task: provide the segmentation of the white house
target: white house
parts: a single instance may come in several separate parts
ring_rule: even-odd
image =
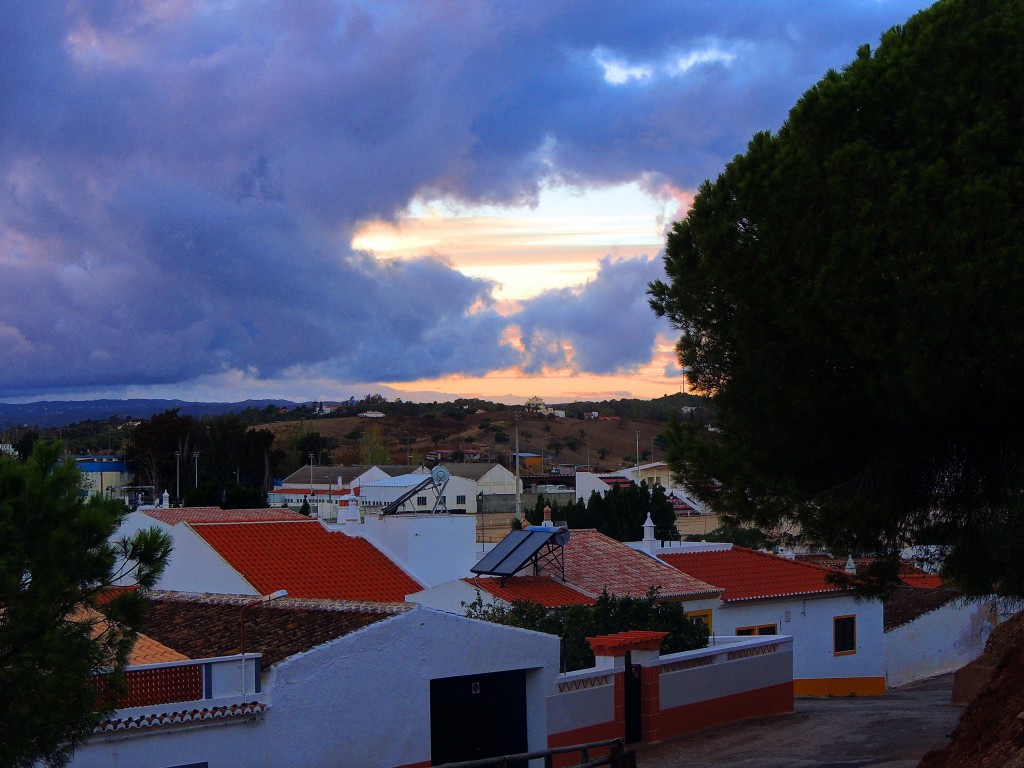
[[[958,669],[980,657],[990,634],[1000,620],[997,602],[991,598],[967,600],[953,588],[933,584],[915,584],[912,579],[885,599],[885,627],[886,675],[889,686],[898,686]]]
[[[460,463],[444,462],[443,466],[455,477],[471,480],[476,484],[476,494],[493,495],[514,495],[517,490],[517,479],[515,475],[501,464],[493,463]],[[521,479],[518,483],[521,492]]]
[[[835,570],[729,544],[684,543],[655,550],[659,559],[686,574],[724,589],[719,600],[703,612],[690,613],[707,621],[713,635],[791,635],[793,639],[794,691],[796,695],[880,695],[886,691],[885,637],[883,623],[883,607],[880,601],[859,598],[852,590],[829,581]]]
[[[366,767],[418,766],[546,748],[548,743],[547,703],[558,672],[558,638],[427,610],[286,599],[266,603],[238,597],[162,593],[151,599],[151,637],[191,659],[135,668],[129,671],[130,704],[101,726],[70,762],[76,768],[123,766],[163,768],[169,765],[252,766],[271,768],[347,765]],[[244,618],[246,656],[240,656],[240,610]]]
[[[453,513],[477,514],[476,483],[472,480],[454,475],[450,476],[439,499],[438,488],[435,484],[429,484],[413,493],[411,492],[430,478],[427,474],[413,473],[384,478],[361,484],[359,499],[361,513],[365,516],[378,514],[382,509],[407,496],[397,513],[426,513],[446,510]]]
[[[161,589],[188,592],[212,592],[258,596],[285,588],[292,597],[302,598],[384,602],[403,602],[406,595],[424,586],[365,537],[351,535],[360,526],[352,525],[345,530],[329,529],[320,522],[286,509],[222,510],[215,508],[176,508],[139,511],[129,515],[117,535],[129,535],[140,528],[155,527],[171,535],[174,547],[158,585]]]
[[[127,671],[128,690],[117,710],[72,757],[72,768],[185,766],[279,768],[349,765],[365,768],[416,768],[603,740],[656,741],[698,728],[745,717],[792,712],[792,656],[788,637],[732,638],[716,647],[663,656],[658,651],[664,632],[625,632],[590,639],[598,663],[592,668],[559,675],[557,637],[473,620],[420,607],[282,599],[270,602],[239,596],[157,593],[150,595],[149,663],[139,662]]]

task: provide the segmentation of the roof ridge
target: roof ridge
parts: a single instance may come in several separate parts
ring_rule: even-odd
[[[294,523],[303,524],[320,522],[316,519],[310,518],[308,519],[259,519],[237,520],[209,521],[199,521],[183,519],[182,521],[190,525],[198,526],[227,525],[259,525],[283,523],[288,524]]]
[[[399,614],[413,609],[416,605],[404,602],[386,601],[362,601],[325,598],[308,598],[287,596],[266,604],[263,609],[280,610],[308,608],[329,611],[374,610],[381,612]],[[244,605],[260,599],[260,595],[250,595],[222,593],[183,592],[167,590],[153,590],[146,593],[146,598],[156,601],[164,601],[186,603],[199,603],[221,605]]]
[[[785,557],[774,553],[757,550],[733,544],[733,550],[743,551],[766,558],[793,564],[808,569],[820,571],[830,575],[843,572],[839,569],[814,563],[805,562]],[[836,588],[849,589],[853,589],[836,584]]]

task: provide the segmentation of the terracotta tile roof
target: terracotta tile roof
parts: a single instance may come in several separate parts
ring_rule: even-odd
[[[826,577],[835,571],[831,569],[733,545],[731,549],[714,551],[662,554],[660,559],[683,572],[724,589],[722,601],[736,601],[815,594],[840,593],[850,590],[828,582]]]
[[[129,653],[127,664],[131,666],[138,666],[173,661],[187,661],[188,657],[144,634],[139,632]],[[77,623],[89,622],[91,626],[91,635],[94,639],[110,629],[111,623],[104,611],[109,609],[109,599],[98,603],[96,608],[79,606],[69,615],[69,619]]]
[[[190,524],[193,530],[208,543],[262,595],[284,588],[291,597],[365,601],[402,602],[407,595],[424,588],[365,539],[327,530],[317,521],[298,515],[298,521],[213,524]]]
[[[268,667],[291,656],[409,610],[410,606],[393,604],[347,603],[336,601],[283,599],[254,605],[251,596],[206,595],[154,591],[149,594],[146,632],[148,636],[195,659],[232,655],[240,653],[240,620],[245,622],[246,652],[263,653],[262,666]],[[242,606],[253,605],[243,612]]]
[[[187,656],[163,644],[144,634],[139,633],[129,655],[128,666],[135,666],[187,660]]]
[[[182,507],[180,508],[160,508],[143,510],[145,514],[169,525],[175,525],[181,522],[202,523],[251,522],[263,521],[309,520],[299,513],[283,508],[236,509],[226,510],[216,507]]]
[[[467,479],[478,480],[496,467],[503,466],[492,462],[479,462],[475,463],[467,462],[452,462],[444,461],[440,463],[450,471],[451,475],[461,477]]]
[[[279,487],[272,490],[268,491],[268,495],[297,495],[310,496],[310,491],[308,485],[305,487]],[[329,490],[325,489],[315,489],[313,493],[316,497],[335,496],[339,497],[353,494],[353,490],[349,488],[335,488]]]
[[[925,572],[909,561],[902,559],[899,563],[898,572],[899,579],[905,584],[917,587],[928,588],[937,588],[946,584],[940,576]],[[847,563],[847,558],[836,558],[826,554],[805,554],[796,556],[798,560],[844,571]],[[870,566],[880,560],[875,557],[859,557],[853,559],[854,565],[858,573],[862,573]]]
[[[527,575],[508,578],[502,587],[500,578],[475,577],[462,579],[467,583],[481,589],[494,596],[506,601],[524,600],[540,604],[548,608],[558,608],[570,605],[589,605],[594,603],[595,599],[578,591],[571,586],[557,581],[547,576],[536,576]]]
[[[93,733],[97,734],[118,731],[139,729],[193,722],[205,721],[236,717],[262,717],[269,708],[266,704],[259,702],[251,702],[208,708],[171,711],[158,714],[146,715],[104,721],[93,728]]]
[[[586,593],[597,595],[607,588],[608,592],[617,596],[644,597],[651,587],[660,587],[660,596],[664,598],[691,597],[704,597],[718,595],[720,589],[692,576],[680,572],[593,529],[579,529],[570,531],[570,540],[564,549],[565,569],[565,581]],[[546,573],[553,574],[553,569],[549,566]]]
[[[940,608],[952,601],[961,597],[961,593],[953,588],[941,586],[933,588],[925,588],[904,584],[893,589],[883,600],[883,620],[884,630],[888,631],[909,623],[924,615]]]

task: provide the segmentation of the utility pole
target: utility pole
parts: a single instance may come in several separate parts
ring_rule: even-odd
[[[175,451],[176,467],[176,491],[175,498],[176,502],[180,502],[180,462],[181,450]]]
[[[519,452],[519,414],[517,411],[514,416],[515,434],[515,473],[516,495],[516,518],[522,520],[521,511],[521,492],[520,469],[520,462],[521,458]]]
[[[313,465],[314,453],[309,451],[308,456],[310,464],[310,496],[312,500],[314,494],[313,469]]]
[[[640,468],[639,447],[639,443],[640,433],[638,430],[636,433],[636,483],[639,488],[640,482]]]
[[[198,488],[198,467],[199,455],[200,455],[198,451],[194,451],[193,456],[195,464],[195,488]]]

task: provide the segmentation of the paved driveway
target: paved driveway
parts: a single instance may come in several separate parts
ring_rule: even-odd
[[[886,696],[830,699],[796,699],[796,713],[722,726],[654,745],[638,745],[637,768],[915,768],[924,754],[945,744],[964,709],[949,704],[953,676],[944,675],[933,679],[891,691]]]

